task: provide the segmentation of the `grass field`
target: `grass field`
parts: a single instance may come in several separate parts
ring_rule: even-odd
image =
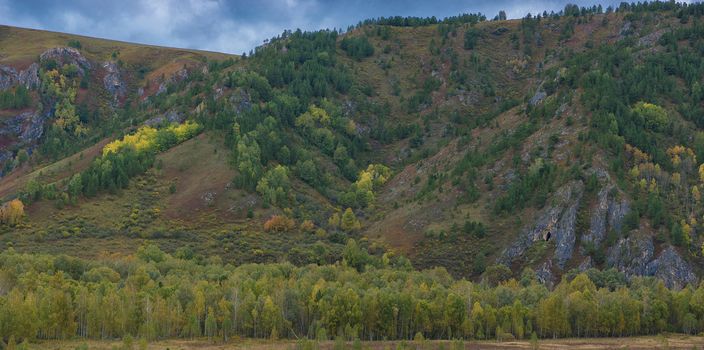
[[[582,350],[605,349],[704,349],[704,336],[667,335],[667,336],[649,337],[599,338],[540,340],[537,345],[539,349],[563,349]],[[165,340],[147,344],[149,350],[190,350],[194,349],[203,350],[248,349],[256,350],[297,349],[298,344],[292,341],[237,340],[225,344],[221,343],[212,343],[205,340]],[[123,343],[118,341],[91,341],[85,342],[71,341],[61,342],[43,342],[31,345],[29,349],[72,350],[85,343],[89,349],[101,350],[122,349]],[[399,345],[404,349],[452,349],[452,342],[446,341],[428,341],[424,343],[408,342],[380,342],[362,342],[362,349],[397,349]],[[531,349],[535,346],[528,341],[497,342],[493,341],[468,341],[463,344],[465,349]],[[334,349],[334,341],[320,343],[319,349]],[[350,341],[345,348],[353,349],[353,345]],[[136,341],[133,348],[140,348]]]

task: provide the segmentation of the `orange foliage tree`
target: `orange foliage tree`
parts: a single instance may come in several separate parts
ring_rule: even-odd
[[[20,199],[14,199],[0,207],[0,223],[14,225],[18,224],[21,219],[24,215],[24,205]]]
[[[264,223],[264,230],[268,232],[270,231],[281,232],[286,232],[290,231],[294,229],[296,225],[294,220],[285,216],[281,215],[274,215]]]

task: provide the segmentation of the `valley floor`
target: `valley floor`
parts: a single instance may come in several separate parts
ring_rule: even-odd
[[[704,349],[704,336],[670,335],[655,337],[593,338],[541,339],[538,344],[538,349],[559,349],[582,350],[611,349]],[[219,343],[214,344],[205,340],[165,340],[148,344],[148,350],[214,350],[237,349],[265,350],[284,349],[297,349],[296,343],[292,341],[285,341],[245,340],[233,341],[227,344]],[[85,343],[92,350],[108,350],[122,347],[123,343],[118,341],[90,341],[86,342],[76,341],[51,341],[32,344],[29,349],[72,350]],[[464,349],[534,349],[533,344],[528,341],[510,341],[506,342],[486,341],[466,341]],[[422,345],[414,342],[406,342],[404,349],[438,349],[442,343],[444,349],[453,349],[451,342],[443,341],[429,341]],[[363,342],[363,349],[396,349],[399,342],[385,341]],[[334,342],[330,341],[321,344],[319,350],[333,350]],[[353,349],[351,341],[346,348]],[[136,344],[132,347],[136,349],[140,347]]]

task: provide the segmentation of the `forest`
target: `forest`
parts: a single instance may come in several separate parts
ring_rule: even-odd
[[[5,293],[0,298],[0,334],[15,342],[55,339],[109,339],[129,337],[150,341],[167,338],[205,338],[214,342],[226,342],[236,336],[261,338],[373,340],[422,339],[511,339],[653,335],[668,332],[695,334],[704,330],[704,285],[676,290],[666,289],[662,282],[652,278],[636,278],[628,281],[619,272],[593,270],[568,275],[551,291],[537,281],[534,271],[526,268],[517,280],[499,269],[482,283],[454,279],[442,268],[420,271],[412,269],[405,258],[389,254],[371,256],[363,246],[351,239],[345,246],[342,261],[333,265],[312,265],[297,267],[289,263],[235,266],[224,264],[217,258],[198,256],[183,248],[171,256],[152,244],[142,245],[133,258],[105,258],[89,261],[61,255],[21,254],[9,249],[0,254],[0,276]]]

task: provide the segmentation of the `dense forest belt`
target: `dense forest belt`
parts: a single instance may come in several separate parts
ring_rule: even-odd
[[[533,272],[526,269],[519,280],[512,279],[496,285],[455,280],[442,268],[416,272],[391,257],[376,258],[350,240],[345,249],[342,262],[335,265],[296,267],[288,263],[238,266],[224,265],[217,259],[194,259],[186,250],[170,256],[154,245],[143,245],[135,256],[88,261],[62,256],[15,253],[11,248],[0,255],[0,335],[5,343],[31,342],[52,339],[143,339],[147,341],[178,338],[187,339],[205,338],[213,342],[227,342],[235,338],[385,340],[456,339],[478,340],[497,339],[503,340],[572,337],[618,337],[661,334],[665,331],[697,335],[704,327],[704,286],[670,290],[655,279],[635,278],[628,283],[620,283],[601,273],[581,274],[566,278],[552,291],[537,282]]]

